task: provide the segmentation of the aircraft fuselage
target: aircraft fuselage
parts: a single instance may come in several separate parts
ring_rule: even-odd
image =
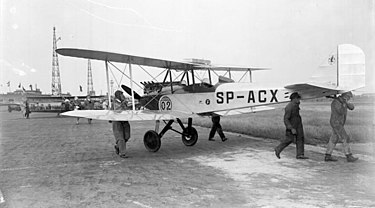
[[[166,111],[170,110],[177,111],[185,111],[191,113],[202,113],[244,108],[258,106],[275,104],[289,101],[290,91],[284,88],[271,87],[267,88],[262,87],[262,88],[250,84],[242,83],[226,83],[228,84],[223,84],[217,87],[214,92],[195,93],[173,94],[164,95],[159,100],[159,110]]]

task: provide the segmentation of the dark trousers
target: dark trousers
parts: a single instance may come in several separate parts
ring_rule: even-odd
[[[116,145],[119,149],[119,155],[126,154],[126,142],[129,140],[130,136],[130,125],[128,121],[113,121],[112,123],[113,129],[113,133],[116,141]]]
[[[26,118],[29,119],[30,111],[28,108],[26,108],[25,115]]]
[[[303,132],[301,136],[301,134],[299,130],[297,128],[297,135],[293,135],[291,131],[292,130],[286,130],[286,134],[284,139],[281,140],[280,144],[276,147],[276,151],[281,152],[282,152],[284,148],[285,148],[293,142],[295,141],[296,145],[296,156],[300,156],[304,155],[304,139]]]
[[[209,134],[209,138],[213,138],[216,132],[217,131],[221,139],[225,138],[225,136],[222,130],[222,128],[220,124],[220,116],[212,116],[212,122],[213,124],[211,130]]]

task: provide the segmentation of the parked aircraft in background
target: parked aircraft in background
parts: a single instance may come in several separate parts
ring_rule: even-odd
[[[47,113],[55,113],[59,114],[74,109],[72,103],[71,103],[75,96],[45,96],[47,95],[41,96],[37,96],[19,95],[16,100],[13,98],[9,100],[4,100],[4,99],[0,102],[0,106],[8,106],[8,112],[15,111],[21,111],[25,106],[25,102],[27,101],[29,106],[30,112]],[[97,102],[95,109],[103,109],[101,104],[104,99],[106,99],[106,96],[91,96],[91,98],[96,104]],[[87,96],[77,96],[79,100],[83,103]]]

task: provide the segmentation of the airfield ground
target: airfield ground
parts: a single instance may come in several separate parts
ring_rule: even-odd
[[[295,147],[292,145],[283,152],[281,159],[277,159],[272,150],[278,144],[277,140],[255,138],[231,133],[227,133],[229,140],[224,143],[218,140],[214,142],[206,141],[209,129],[198,127],[199,141],[194,147],[187,147],[182,144],[180,136],[173,132],[167,132],[162,141],[162,146],[158,153],[147,152],[144,147],[142,138],[145,131],[153,128],[153,122],[131,122],[132,138],[128,144],[130,158],[122,159],[115,155],[113,147],[114,140],[109,122],[95,121],[90,125],[82,118],[79,125],[75,125],[75,119],[58,117],[54,114],[31,114],[31,119],[23,119],[19,112],[0,112],[1,127],[0,148],[0,208],[37,207],[375,207],[375,173],[374,144],[370,143],[352,146],[360,159],[357,163],[347,163],[339,150],[334,152],[340,161],[333,163],[323,162],[324,154],[324,147],[306,146],[306,153],[310,160],[295,160]]]

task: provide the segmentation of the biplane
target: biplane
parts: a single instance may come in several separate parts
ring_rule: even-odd
[[[143,141],[147,151],[156,152],[160,149],[162,137],[168,130],[172,130],[182,135],[182,142],[187,146],[194,146],[198,139],[198,133],[192,125],[192,118],[199,116],[210,116],[214,115],[227,116],[273,109],[272,105],[290,101],[289,97],[293,92],[297,92],[301,95],[301,99],[308,99],[331,96],[364,87],[365,83],[365,55],[359,47],[349,44],[342,44],[337,46],[336,50],[325,59],[323,64],[319,67],[309,81],[278,87],[252,83],[235,82],[229,77],[219,77],[219,83],[212,83],[211,74],[218,71],[251,73],[258,70],[264,70],[265,68],[213,65],[209,62],[193,60],[189,61],[174,61],[115,53],[83,49],[63,48],[55,50],[58,54],[66,56],[104,61],[107,79],[107,86],[109,92],[109,78],[108,73],[109,65],[116,67],[113,62],[127,64],[129,68],[130,87],[122,85],[123,90],[131,96],[132,102],[132,110],[117,111],[113,110],[99,110],[93,111],[87,110],[66,112],[62,114],[66,116],[81,117],[93,119],[115,121],[133,121],[156,120],[155,130],[149,130],[144,135]],[[140,95],[134,91],[133,86],[132,65],[161,68],[165,69],[164,81],[160,83],[150,82],[143,82],[144,88],[144,95]],[[208,72],[208,81],[197,83],[194,73],[202,70]],[[172,78],[172,70],[181,72],[177,82]],[[172,124],[176,121],[180,125],[181,131],[172,128]],[[161,119],[166,123],[165,127],[159,132],[159,126]],[[144,108],[135,109],[135,99]],[[187,126],[183,125],[182,118],[187,119]]]

